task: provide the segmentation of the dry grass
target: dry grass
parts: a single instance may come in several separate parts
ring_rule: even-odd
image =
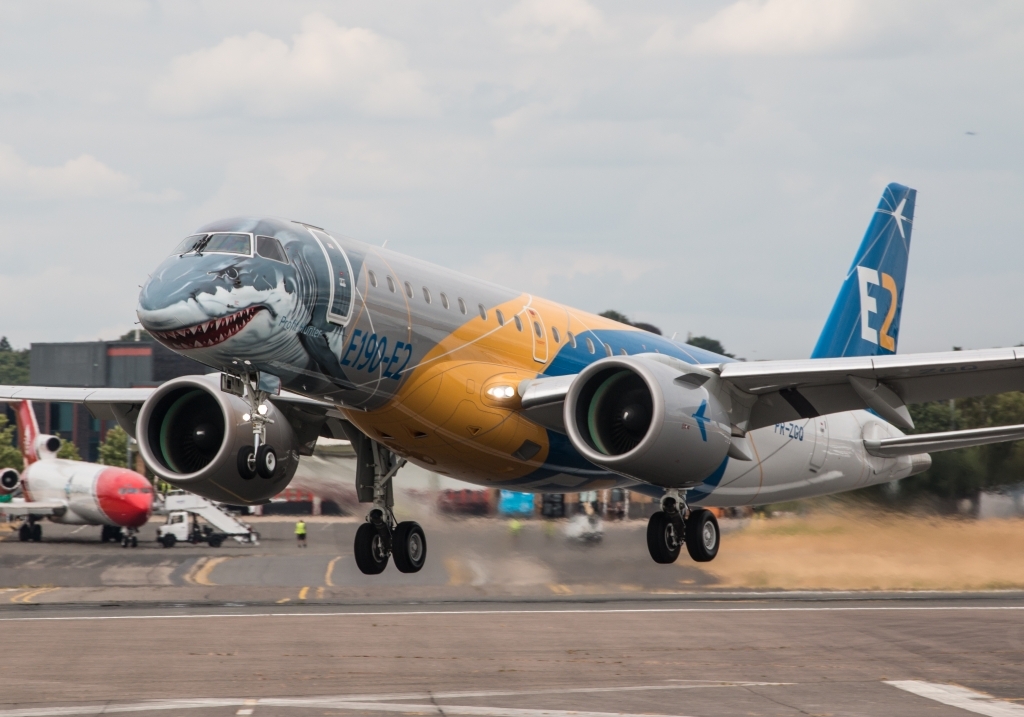
[[[849,513],[840,515],[822,513],[805,516],[755,520],[746,529],[726,534],[717,560],[701,567],[719,578],[722,586],[761,588],[798,589],[964,590],[1024,588],[1024,519],[983,521]]]

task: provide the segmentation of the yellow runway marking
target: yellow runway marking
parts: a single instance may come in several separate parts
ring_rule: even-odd
[[[324,597],[324,588],[325,587],[321,586],[317,588],[316,597],[319,599]]]
[[[572,589],[567,586],[563,584],[549,584],[548,586],[551,591],[556,594],[567,595],[573,594]]]
[[[292,599],[287,597],[276,601],[276,604],[283,604],[288,602]]]
[[[206,585],[211,586],[216,584],[210,581],[210,576],[215,567],[232,558],[224,557],[211,558],[203,557],[198,560],[184,577],[185,581],[193,584]]]
[[[305,586],[299,591],[298,600],[306,600],[309,590],[309,586]]]
[[[337,556],[331,560],[328,564],[325,575],[325,584],[330,587],[334,587],[334,583],[332,581],[332,574],[335,566],[337,562],[341,560],[343,556]]]
[[[60,589],[56,587],[46,587],[44,588],[38,588],[17,594],[10,599],[10,602],[24,604],[32,604],[32,599],[48,592]]]

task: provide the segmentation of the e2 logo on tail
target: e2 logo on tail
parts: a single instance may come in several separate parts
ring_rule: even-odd
[[[889,333],[894,320],[898,304],[898,289],[894,278],[888,274],[884,273],[879,274],[877,270],[861,266],[857,266],[860,299],[861,339],[880,346],[889,351],[896,352],[896,341]],[[888,310],[880,330],[872,329],[869,324],[869,316],[878,311],[876,299],[868,294],[868,285],[880,286],[890,293],[891,299]]]

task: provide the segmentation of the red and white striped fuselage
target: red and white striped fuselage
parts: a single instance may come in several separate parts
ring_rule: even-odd
[[[33,462],[22,474],[22,488],[26,501],[38,502],[63,502],[66,506],[63,511],[56,511],[49,516],[50,521],[67,524],[105,525],[129,528],[137,528],[146,523],[152,511],[153,491],[151,485],[142,475],[127,469],[77,461],[52,458]]]

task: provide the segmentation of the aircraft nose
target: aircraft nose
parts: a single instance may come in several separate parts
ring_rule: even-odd
[[[107,468],[100,475],[97,482],[97,497],[100,509],[113,522],[124,527],[138,528],[147,521],[152,511],[153,491],[148,481],[141,475],[133,471],[120,468]]]

